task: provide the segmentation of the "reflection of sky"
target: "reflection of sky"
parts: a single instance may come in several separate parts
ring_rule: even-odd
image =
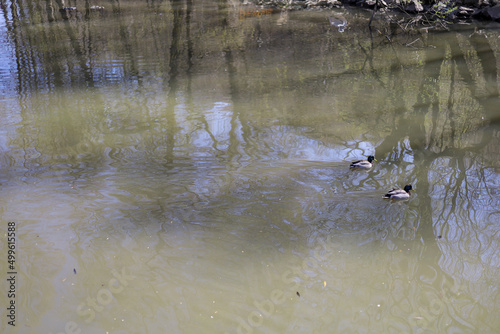
[[[184,143],[178,142],[180,146],[187,144],[197,148],[193,155],[199,156],[203,151],[202,155],[211,154],[205,149],[227,150],[229,143],[232,126],[236,127],[233,131],[236,141],[241,142],[243,141],[239,119],[234,120],[236,124],[231,124],[233,116],[233,104],[227,101],[217,101],[210,105],[197,105],[189,108],[183,95],[179,93],[177,97],[176,114],[176,123],[182,127],[180,131],[181,139]],[[300,128],[292,126],[276,126],[267,131],[261,133],[258,138],[253,138],[249,140],[258,140],[266,143],[271,147],[273,152],[285,154],[287,158],[308,161],[329,161],[334,162],[353,161],[357,159],[363,159],[375,152],[376,143],[361,140],[347,142],[343,145],[330,145],[320,140],[308,137]],[[264,159],[268,152],[262,152]]]
[[[327,161],[338,162],[355,160],[360,159],[365,159],[367,156],[375,153],[375,144],[367,141],[350,141],[343,145],[329,145],[320,140],[315,139],[301,133],[294,127],[281,126],[275,128],[273,133],[276,137],[272,142],[279,145],[283,149],[289,158],[294,158],[312,161]]]
[[[12,55],[12,51],[7,37],[8,35],[6,26],[5,17],[0,15],[0,75],[0,95],[7,95],[10,93],[9,90],[12,89],[11,70],[15,68]]]
[[[231,104],[224,102],[215,102],[212,108],[204,111],[200,117],[203,117],[206,122],[206,126],[204,126],[193,134],[193,145],[197,147],[208,147],[214,145],[214,140],[217,145],[217,149],[227,149],[229,141],[229,134],[231,130],[231,116],[232,118]]]
[[[439,262],[442,269],[450,274],[472,282],[480,282],[484,274],[487,276],[492,273],[485,272],[485,268],[500,268],[499,256],[500,242],[498,235],[498,224],[500,199],[496,191],[500,182],[500,176],[491,169],[487,169],[476,162],[465,164],[463,172],[457,168],[455,159],[449,157],[437,158],[430,168],[429,181],[432,186],[429,193],[432,199],[433,219],[436,235],[443,235],[438,244],[443,254]]]
[[[185,104],[183,96],[178,96],[179,103],[176,107],[176,119],[178,124],[183,127],[182,134],[189,137],[189,143],[195,147],[202,148],[209,148],[214,146],[218,149],[223,150],[227,149],[229,142],[229,135],[231,130],[232,104],[228,102],[215,102],[210,106],[198,106],[194,108],[200,110],[195,113],[188,112],[188,108]]]
[[[205,118],[206,117],[209,129],[210,131],[218,142],[223,142],[229,140],[229,134],[231,130],[231,116],[232,118],[231,104],[224,102],[216,102],[211,110],[207,110]]]
[[[177,137],[177,146],[188,146],[196,149],[190,153],[194,156],[212,156],[214,150],[227,150],[230,143],[231,130],[235,141],[241,144],[247,140],[265,142],[270,151],[264,148],[259,159],[276,158],[283,158],[301,161],[315,161],[338,162],[353,161],[357,159],[364,159],[369,155],[374,154],[377,143],[364,140],[346,142],[342,144],[331,144],[308,136],[303,129],[293,126],[278,126],[270,127],[268,132],[260,130],[254,133],[255,137],[243,139],[241,126],[239,118],[234,119],[233,104],[228,100],[221,100],[210,103],[189,105],[184,95],[180,93],[176,96],[175,116],[177,125],[181,127]],[[252,155],[260,153],[252,150]],[[240,155],[246,151],[239,151]]]
[[[294,159],[310,161],[327,161],[340,162],[366,158],[369,154],[374,154],[376,144],[368,141],[348,142],[344,145],[329,145],[320,140],[315,139],[303,134],[300,128],[289,126],[271,127],[269,132],[265,132],[264,138],[254,139],[264,141],[271,146],[274,152],[284,153],[288,159]],[[226,150],[229,144],[233,113],[231,103],[222,101],[215,102],[210,106],[199,106],[199,111],[193,114],[189,113],[182,97],[179,95],[176,110],[176,122],[183,127],[182,134],[188,137],[188,143],[198,149],[207,148],[215,148],[219,150]],[[236,119],[234,134],[238,138],[234,139],[241,141],[241,126]]]
[[[0,15],[0,118],[2,121],[2,127],[0,127],[0,150],[3,152],[9,151],[7,131],[8,132],[13,130],[7,125],[14,124],[20,120],[17,119],[18,113],[14,111],[17,109],[17,101],[15,97],[15,91],[14,82],[12,79],[12,75],[15,70],[15,64],[12,51],[11,46],[8,40],[8,34],[4,15]]]

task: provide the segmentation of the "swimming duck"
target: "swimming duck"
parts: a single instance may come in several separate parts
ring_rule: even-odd
[[[339,15],[331,16],[330,15],[329,20],[330,24],[337,27],[339,32],[344,32],[344,30],[347,25],[347,21],[342,15],[338,14]]]
[[[387,194],[382,197],[385,199],[408,199],[410,196],[410,190],[412,190],[412,186],[409,184],[405,186],[404,189],[399,189],[395,188],[389,191]]]
[[[351,163],[350,166],[352,168],[357,168],[368,169],[372,167],[373,165],[372,161],[377,161],[373,155],[369,155],[371,156],[368,156],[367,160],[359,160]]]

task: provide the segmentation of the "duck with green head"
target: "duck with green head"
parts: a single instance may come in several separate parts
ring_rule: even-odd
[[[411,185],[409,184],[402,189],[399,189],[395,188],[391,190],[385,195],[382,197],[385,199],[409,199],[410,197],[410,190],[412,190],[413,189]]]
[[[368,156],[367,160],[359,160],[351,163],[350,166],[351,168],[370,169],[373,165],[373,161],[377,161],[373,155],[369,155],[371,156]]]

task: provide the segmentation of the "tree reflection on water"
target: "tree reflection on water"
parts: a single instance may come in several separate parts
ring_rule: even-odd
[[[416,288],[395,274],[390,287],[393,305],[400,305],[401,289],[414,295],[405,314],[395,314],[405,332],[425,320],[430,330],[447,328],[440,320],[443,312],[467,330],[499,328],[498,311],[500,188],[499,40],[495,30],[462,28],[444,33],[419,34],[420,42],[405,48],[406,35],[368,38],[367,16],[350,12],[348,32],[336,34],[329,25],[327,12],[288,13],[286,23],[275,13],[241,17],[244,7],[233,2],[159,1],[149,2],[111,1],[101,10],[92,10],[89,1],[75,11],[61,10],[63,2],[49,1],[4,1],[0,5],[3,16],[2,29],[7,35],[0,45],[9,58],[1,61],[0,83],[6,107],[2,112],[9,141],[1,143],[0,165],[10,170],[1,180],[8,185],[14,179],[44,181],[85,188],[98,180],[121,195],[125,209],[139,197],[143,206],[124,215],[142,222],[144,211],[160,220],[192,220],[206,227],[233,216],[273,226],[283,234],[269,238],[277,245],[293,240],[309,247],[328,236],[328,242],[341,244],[346,235],[365,251],[380,244],[392,251],[411,248],[419,260],[386,259],[381,276],[400,266],[419,283]],[[379,198],[389,187],[411,183],[417,192],[408,203],[383,203]],[[370,172],[351,173],[347,162],[373,153],[378,161]],[[331,278],[347,291],[352,281],[365,285],[365,280],[339,275]],[[348,272],[350,257],[339,255],[336,264]],[[135,193],[124,187],[122,176]]]

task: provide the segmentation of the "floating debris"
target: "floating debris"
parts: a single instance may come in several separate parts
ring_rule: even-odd
[[[330,16],[329,19],[330,24],[336,27],[337,27],[339,32],[344,32],[344,30],[347,25],[347,20],[341,15],[333,15],[335,16]]]

